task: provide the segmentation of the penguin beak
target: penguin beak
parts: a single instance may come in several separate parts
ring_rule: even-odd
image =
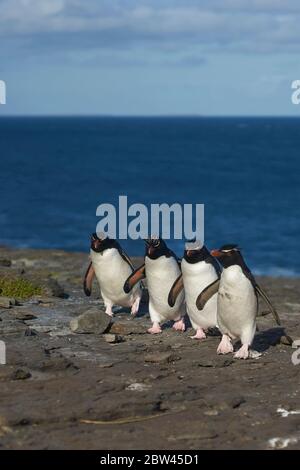
[[[216,257],[220,257],[222,253],[220,253],[222,252],[216,249],[212,250],[210,251],[212,252],[210,252],[212,256]]]
[[[155,249],[151,243],[151,239],[146,239],[143,241],[145,241],[147,252],[149,256],[151,256],[155,250]]]
[[[186,254],[189,258],[192,254],[192,250],[187,250],[186,253]]]
[[[100,245],[101,245],[101,241],[98,237],[97,234],[93,234],[91,238],[91,248],[95,251],[97,251],[98,250]]]

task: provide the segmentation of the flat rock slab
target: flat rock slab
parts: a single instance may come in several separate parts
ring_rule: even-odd
[[[11,316],[19,320],[26,321],[32,320],[37,318],[29,309],[17,308],[15,309],[11,309],[10,312],[9,312]]]

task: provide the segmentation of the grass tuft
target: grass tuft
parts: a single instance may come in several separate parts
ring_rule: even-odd
[[[13,277],[1,276],[0,279],[0,296],[11,297],[22,299],[27,299],[35,295],[42,295],[42,288],[34,284],[26,279],[17,277]]]

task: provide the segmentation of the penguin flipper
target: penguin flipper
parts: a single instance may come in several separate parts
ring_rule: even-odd
[[[90,262],[90,263],[87,270],[85,275],[83,287],[85,292],[86,296],[90,296],[91,295],[93,279],[95,275],[95,271],[93,267],[92,262]]]
[[[204,307],[207,302],[214,294],[218,292],[220,282],[219,278],[214,281],[214,282],[210,284],[201,292],[197,298],[196,303],[198,310],[203,310]]]
[[[270,309],[273,316],[277,325],[281,326],[281,322],[278,313],[272,304],[267,295],[261,287],[256,283],[255,285],[255,289],[256,291],[262,298]]]
[[[183,278],[181,273],[176,280],[174,282],[170,290],[168,297],[168,303],[170,307],[173,307],[175,305],[177,297],[182,290],[184,286],[183,283]]]
[[[120,247],[119,246],[119,250],[118,250],[120,255],[128,264],[132,269],[132,271],[134,271],[134,267],[131,261],[131,260],[124,250]]]
[[[132,273],[127,279],[124,284],[123,289],[126,294],[127,294],[131,291],[135,284],[137,284],[141,279],[145,278],[145,263],[138,268],[132,272]]]

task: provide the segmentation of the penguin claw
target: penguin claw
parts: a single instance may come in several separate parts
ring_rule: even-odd
[[[227,335],[223,335],[222,338],[222,339],[217,349],[217,354],[227,354],[233,352],[233,346],[230,339]]]
[[[179,319],[181,320],[175,321],[175,322],[173,326],[173,327],[176,331],[180,331],[184,332],[185,330],[185,324],[183,319]]]
[[[242,345],[240,349],[234,354],[234,358],[241,359],[248,359],[249,357],[249,348],[247,344],[246,345]]]
[[[137,314],[139,310],[140,298],[137,298],[134,302],[131,307],[131,316],[135,317]]]
[[[197,329],[196,334],[192,336],[189,337],[192,339],[201,340],[206,338],[206,335],[202,328],[198,328],[200,329]]]
[[[105,312],[108,316],[113,317],[114,313],[113,315],[113,312],[111,308],[106,308],[106,311]]]
[[[162,331],[160,326],[158,325],[154,325],[146,331],[151,334],[157,334],[162,332],[160,331]]]

